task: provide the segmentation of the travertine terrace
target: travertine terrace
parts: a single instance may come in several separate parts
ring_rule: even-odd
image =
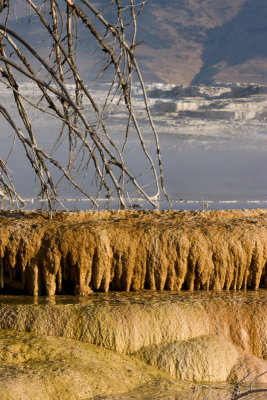
[[[109,399],[113,395],[131,391],[141,387],[148,391],[150,386],[156,386],[158,390],[167,385],[176,390],[178,386],[165,374],[152,367],[148,366],[135,358],[116,353],[93,345],[64,338],[52,337],[6,330],[0,330],[0,364],[1,368],[0,383],[0,400],[32,399],[39,400],[79,400],[100,399],[105,394]]]
[[[55,393],[58,383],[63,390],[75,389],[78,397],[62,395],[61,399],[87,400],[92,397],[84,395],[84,390],[90,391],[91,396],[124,392],[158,379],[164,383],[165,378],[173,380],[178,384],[197,382],[237,382],[245,377],[247,381],[252,381],[256,375],[260,375],[257,383],[267,384],[267,354],[267,306],[266,289],[257,291],[236,291],[154,292],[150,291],[126,292],[93,293],[87,297],[69,296],[57,296],[53,299],[35,298],[35,304],[24,304],[25,298],[32,299],[28,296],[0,296],[0,399],[4,389],[13,395],[4,399],[10,400],[36,398],[32,393],[30,398],[28,392],[34,393],[32,372],[35,368],[34,383],[40,381],[40,387],[50,387],[51,393]],[[125,399],[165,399],[170,397],[146,397],[144,392],[140,397],[129,396]],[[58,393],[39,399],[58,400]],[[203,400],[204,396],[186,398]],[[149,371],[146,364],[156,368]],[[127,381],[127,375],[135,379]],[[65,299],[66,303],[60,303],[60,299]],[[77,365],[76,375],[72,374]],[[126,380],[122,385],[116,383]],[[94,385],[96,379],[98,384]]]
[[[115,211],[57,212],[51,215],[45,212],[0,212],[0,265],[1,275],[0,284],[2,292],[18,292],[34,294],[49,294],[72,293],[86,294],[92,291],[136,291],[144,289],[154,290],[207,289],[257,289],[267,285],[267,210],[237,210],[235,211]]]

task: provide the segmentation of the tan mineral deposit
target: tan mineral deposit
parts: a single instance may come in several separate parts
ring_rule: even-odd
[[[0,219],[0,398],[4,400],[60,400],[119,399],[203,399],[203,393],[196,390],[186,397],[193,386],[233,383],[245,378],[250,381],[267,370],[267,210],[237,210],[233,211],[140,211],[55,212],[51,215],[45,212],[0,212]],[[267,385],[267,374],[262,374],[257,382]]]

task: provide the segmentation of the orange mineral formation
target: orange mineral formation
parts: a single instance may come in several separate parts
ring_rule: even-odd
[[[0,212],[0,293],[14,292],[51,295],[63,293],[87,294],[94,290],[106,292],[110,290],[128,291],[149,290],[240,289],[265,287],[267,283],[267,210],[206,211],[125,211],[54,212],[51,218],[48,212]]]

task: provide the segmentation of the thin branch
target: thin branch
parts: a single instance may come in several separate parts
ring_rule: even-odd
[[[113,0],[108,3],[109,13],[116,16],[115,26],[104,17],[105,10],[99,11],[89,0],[81,0],[80,6],[71,0],[60,3],[55,0],[46,0],[40,1],[26,0],[30,7],[31,13],[39,19],[43,37],[49,50],[45,55],[19,32],[10,29],[9,18],[12,7],[11,1],[7,0],[7,11],[3,8],[0,12],[6,13],[5,23],[0,25],[0,72],[7,87],[10,88],[17,111],[16,117],[10,114],[4,106],[0,105],[0,113],[15,132],[15,137],[22,143],[25,153],[41,186],[41,193],[50,201],[58,198],[58,188],[62,181],[66,180],[82,194],[90,198],[93,206],[97,206],[97,198],[105,191],[107,196],[116,195],[121,208],[132,202],[128,198],[129,186],[154,207],[158,207],[154,199],[159,198],[161,192],[166,194],[163,181],[163,170],[158,136],[152,120],[145,88],[135,55],[137,27],[137,19],[146,2],[130,0],[128,5],[122,4],[121,0]],[[95,79],[90,82],[92,87],[107,76],[113,73],[104,99],[100,101],[83,81],[77,56],[80,28],[95,44],[97,51],[105,54]],[[139,142],[139,147],[146,163],[146,168],[152,177],[149,182],[141,185],[139,181],[140,171],[133,173],[129,168],[125,160],[126,143],[130,140],[130,132],[135,134]],[[46,151],[39,146],[32,108],[38,113],[44,113],[60,123],[54,135],[51,149]],[[153,133],[156,161],[148,148],[143,129],[137,117],[132,97],[133,77],[137,79],[143,91],[144,111],[147,116],[148,125]],[[119,143],[108,128],[108,117],[114,114],[118,108],[123,106],[127,116],[127,122]],[[18,194],[13,188],[8,166],[10,158],[6,156],[0,177],[10,190],[11,195],[18,198]],[[20,88],[18,76],[35,84],[37,90],[33,99],[25,96]],[[91,170],[96,187],[95,194],[91,196],[86,177]],[[57,152],[68,144],[68,161],[59,161],[56,156]],[[18,126],[15,120],[19,117],[23,125],[24,134]],[[55,178],[52,166],[60,172],[60,177]],[[149,194],[149,186],[154,187],[154,195]],[[85,187],[79,183],[83,173]],[[5,50],[6,46],[12,49],[11,53]]]

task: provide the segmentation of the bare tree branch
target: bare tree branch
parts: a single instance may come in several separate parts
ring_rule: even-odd
[[[13,5],[10,0],[1,3],[0,12],[5,18],[4,24],[0,24],[0,71],[6,86],[13,96],[13,103],[18,111],[14,117],[5,106],[0,104],[0,113],[14,131],[15,136],[22,144],[28,160],[40,185],[40,195],[50,202],[55,199],[59,200],[58,187],[64,180],[90,200],[93,206],[98,206],[98,199],[103,196],[116,198],[120,207],[129,206],[129,188],[154,207],[162,194],[167,194],[164,188],[162,163],[158,136],[150,112],[145,87],[135,55],[137,27],[137,19],[147,1],[128,0],[128,4],[122,4],[120,0],[112,1],[107,0],[108,11],[99,11],[91,1],[81,0],[79,6],[72,0],[56,0],[42,1],[26,0],[32,13],[39,21],[39,28],[47,50],[46,55],[29,36],[23,37],[22,33],[11,28],[10,16]],[[81,67],[77,54],[81,34],[94,44],[98,58],[102,62],[96,75],[89,84],[85,84]],[[143,155],[146,165],[145,169],[150,172],[149,181],[144,184],[139,182],[142,173],[130,169],[126,162],[126,146],[133,134],[137,137],[139,153]],[[54,142],[50,149],[43,150],[39,143],[32,110],[50,118],[58,127],[54,134]],[[132,97],[134,83],[139,83],[143,93],[144,111],[147,117],[147,126],[155,139],[151,151],[147,145],[142,125],[138,119]],[[11,177],[8,157],[2,157],[0,165],[0,189],[6,193],[7,197],[21,199],[15,188],[15,182]],[[120,131],[120,141],[110,128],[109,117],[123,107],[127,120],[124,131]],[[33,82],[35,93],[34,98],[27,97],[20,88],[21,79]],[[110,81],[104,98],[100,100],[96,97],[94,87],[106,81]],[[68,146],[68,160],[57,159],[57,153],[67,140]],[[86,178],[88,174],[92,177],[93,172],[94,191]],[[55,175],[54,168],[60,173]],[[106,17],[110,11],[110,20]]]

